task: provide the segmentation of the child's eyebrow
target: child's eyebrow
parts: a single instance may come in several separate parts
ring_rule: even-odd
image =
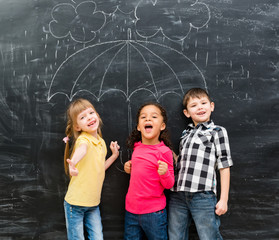
[[[151,114],[160,114],[158,112],[154,111],[155,112],[151,112]]]
[[[187,105],[191,106],[197,104],[197,102],[192,102]]]
[[[151,112],[151,115],[157,114],[155,115],[161,115],[159,113],[155,112]],[[139,116],[145,115],[149,113],[141,113]]]

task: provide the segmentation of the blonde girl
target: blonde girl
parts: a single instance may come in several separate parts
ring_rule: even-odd
[[[70,181],[64,202],[64,206],[66,222],[68,240],[77,240],[84,239],[84,227],[89,239],[103,240],[102,225],[99,207],[102,187],[105,175],[105,170],[119,157],[119,145],[115,142],[111,142],[110,147],[112,153],[111,157],[105,160],[107,152],[106,144],[102,138],[101,129],[102,121],[94,106],[88,100],[82,99],[78,99],[71,103],[67,111],[67,118],[66,137],[63,139],[66,144],[64,158],[65,171],[70,177]],[[70,149],[70,141],[72,146]]]

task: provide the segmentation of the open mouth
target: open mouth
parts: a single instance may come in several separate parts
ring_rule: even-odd
[[[203,112],[199,112],[197,115],[201,116],[205,114],[206,112],[204,110]]]
[[[147,133],[151,132],[151,131],[153,127],[152,125],[145,125],[145,127],[144,127]]]
[[[96,122],[97,121],[92,121],[88,124],[88,128],[89,127],[93,126]]]

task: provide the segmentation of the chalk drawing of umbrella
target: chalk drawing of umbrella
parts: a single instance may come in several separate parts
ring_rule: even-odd
[[[128,126],[131,131],[130,108],[130,100],[133,95],[140,91],[148,91],[158,102],[162,96],[170,93],[182,96],[185,88],[189,88],[195,86],[202,86],[206,88],[206,82],[202,73],[193,61],[192,61],[182,53],[165,45],[148,41],[133,40],[129,39],[104,42],[88,46],[74,53],[64,60],[55,73],[51,81],[48,93],[48,102],[57,94],[64,94],[70,101],[77,95],[82,95],[82,93],[89,93],[95,97],[98,102],[107,92],[114,91],[118,91],[125,96],[128,102]]]

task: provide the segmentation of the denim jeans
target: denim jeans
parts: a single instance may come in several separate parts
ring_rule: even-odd
[[[125,217],[125,224],[124,239],[127,240],[138,240],[142,239],[144,233],[148,239],[149,240],[166,240],[168,239],[167,230],[167,213],[166,209],[164,209],[159,211],[151,213],[145,214],[133,214],[127,211],[126,210]]]
[[[171,192],[169,196],[168,222],[169,228],[168,226],[169,240],[187,240],[189,236],[189,227],[193,218],[200,240],[221,240],[223,239],[219,231],[220,221],[219,216],[215,214],[216,198],[215,194],[212,192],[201,192],[197,193],[181,192]]]
[[[66,222],[68,240],[84,240],[84,227],[88,235],[88,239],[93,240],[103,240],[102,226],[100,213],[99,206],[91,207],[86,207],[71,205],[65,201],[64,202],[64,206]]]

